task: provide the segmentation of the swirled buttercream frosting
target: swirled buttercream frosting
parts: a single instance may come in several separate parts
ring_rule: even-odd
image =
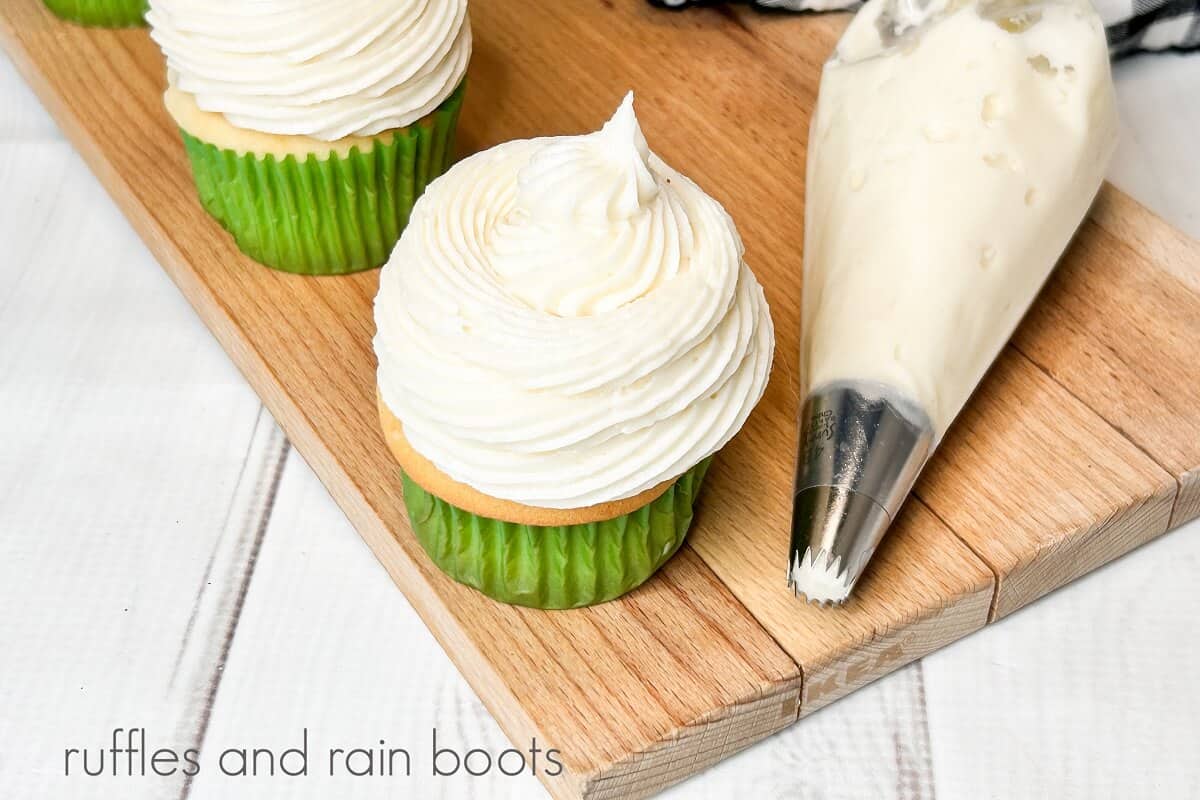
[[[648,150],[629,96],[601,131],[585,135],[513,141],[467,158],[428,187],[382,274],[375,309],[380,398],[400,421],[410,445],[446,475],[490,496],[545,508],[579,508],[630,497],[678,476],[723,446],[740,429],[765,389],[773,353],[773,327],[761,286],[743,260],[743,246],[732,220],[719,203]]]
[[[350,135],[367,136],[408,125],[429,113],[450,96],[463,79],[472,47],[466,0],[153,0],[147,16],[153,38],[165,52],[170,86],[193,95],[200,109],[221,114],[236,127],[273,134],[301,135],[331,142]]]

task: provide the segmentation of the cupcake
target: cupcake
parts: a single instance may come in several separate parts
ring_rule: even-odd
[[[269,267],[302,274],[339,274],[377,267],[385,261],[427,184],[448,168],[472,42],[466,0],[286,0],[266,3],[237,0],[152,0],[147,16],[154,38],[166,55],[168,79],[165,106],[181,130],[203,206],[232,234],[242,251]]]
[[[147,0],[44,0],[47,7],[55,14],[61,18],[85,25],[105,27],[129,27],[142,25],[147,8]]]
[[[772,324],[761,287],[743,259],[743,247],[733,222],[720,204],[648,150],[629,95],[606,126],[594,134],[511,141],[461,161],[428,188],[384,270],[375,304],[378,405],[385,439],[403,471],[404,499],[414,531],[432,560],[453,578],[504,602],[543,608],[577,607],[610,600],[631,590],[652,575],[682,545],[710,458],[738,432],[765,389],[774,347]]]

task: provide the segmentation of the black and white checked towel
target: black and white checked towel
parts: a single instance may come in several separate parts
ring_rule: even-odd
[[[1092,0],[1105,24],[1111,53],[1114,58],[1142,51],[1189,50],[1200,48],[1200,0]],[[793,11],[824,11],[854,8],[859,0],[732,0],[732,2],[746,2],[758,8]],[[723,0],[650,0],[653,4],[669,8],[681,8],[692,5],[715,5]]]

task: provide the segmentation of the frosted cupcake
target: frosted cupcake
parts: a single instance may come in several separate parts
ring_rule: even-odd
[[[513,141],[469,157],[430,186],[383,272],[375,307],[379,410],[385,437],[404,473],[404,496],[413,529],[431,558],[450,576],[504,602],[545,608],[575,607],[613,599],[647,580],[682,544],[709,460],[742,426],[765,389],[772,357],[774,331],[762,290],[743,258],[743,247],[731,218],[715,200],[648,150],[628,96],[604,129],[588,135]]]
[[[152,0],[147,18],[168,60],[167,109],[181,129],[203,206],[229,230],[244,253],[269,266],[298,274],[337,274],[377,267],[385,261],[426,184],[448,168],[472,40],[465,0],[282,0],[273,3],[238,0]]]
[[[59,17],[84,25],[106,27],[130,27],[144,25],[144,17],[147,7],[147,0],[44,0],[47,7]]]

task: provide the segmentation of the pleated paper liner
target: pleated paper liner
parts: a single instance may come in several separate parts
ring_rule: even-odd
[[[353,147],[345,157],[333,152],[321,158],[312,153],[300,161],[292,154],[281,159],[221,149],[181,131],[203,207],[231,233],[241,250],[262,264],[287,272],[312,275],[344,274],[382,266],[408,221],[412,208],[428,183],[448,169],[453,159],[454,135],[463,94],[461,85],[439,108],[418,122],[380,137],[368,153]]]
[[[662,496],[636,511],[602,522],[564,526],[535,526],[504,522],[466,512],[423,490],[405,475],[403,483],[404,497],[412,528],[428,555],[449,576],[501,602],[544,609],[574,608],[610,601],[636,588],[653,575],[682,545],[693,518],[693,508],[711,459],[705,460],[680,477]]]
[[[144,15],[148,7],[146,0],[44,0],[47,7],[59,17],[84,25],[103,27],[125,27],[144,25]]]

